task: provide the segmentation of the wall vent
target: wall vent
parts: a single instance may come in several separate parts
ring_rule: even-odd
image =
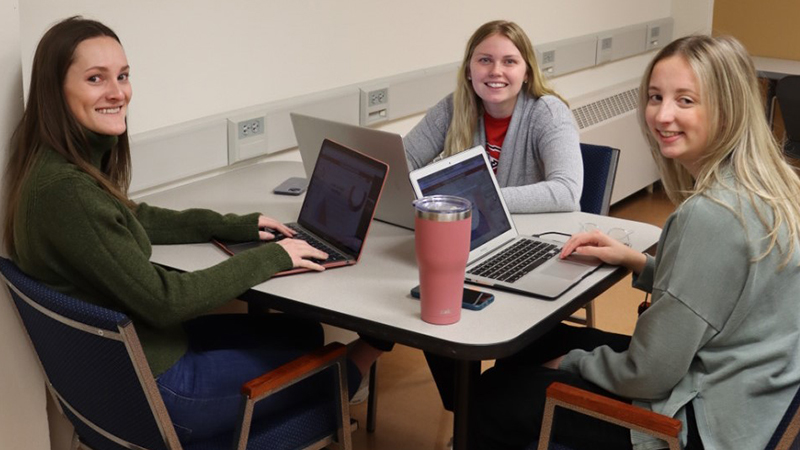
[[[636,109],[638,104],[638,98],[639,88],[636,87],[608,97],[606,97],[592,103],[576,108],[572,111],[579,128],[583,129]]]

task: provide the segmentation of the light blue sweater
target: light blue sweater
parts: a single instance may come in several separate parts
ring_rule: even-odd
[[[565,104],[555,96],[545,96],[535,99],[520,92],[503,145],[496,176],[505,202],[512,213],[554,212],[579,210],[583,179],[583,169],[578,133],[572,114]],[[409,165],[415,169],[427,165],[443,151],[445,140],[453,114],[452,93],[430,109],[421,122],[403,138]],[[487,148],[483,118],[480,116],[477,130],[473,140],[473,146],[482,145]]]
[[[665,415],[685,420],[685,404],[692,402],[696,415],[698,431],[707,450],[764,449],[800,384],[800,249],[796,248],[787,268],[778,269],[784,256],[775,249],[766,257],[756,262],[750,261],[765,250],[764,229],[750,200],[720,186],[709,194],[730,207],[726,207],[705,196],[693,197],[682,204],[668,219],[659,243],[657,258],[648,258],[646,269],[635,279],[634,286],[652,292],[652,306],[639,318],[628,352],[616,353],[606,346],[591,352],[573,350],[563,360],[560,368],[574,372],[609,391],[634,400],[640,405]],[[637,449],[662,448],[659,441],[634,432],[632,441]],[[785,250],[788,240],[784,226],[779,241]],[[762,202],[758,208],[770,221],[771,213]],[[684,426],[683,441],[685,445],[687,432]]]

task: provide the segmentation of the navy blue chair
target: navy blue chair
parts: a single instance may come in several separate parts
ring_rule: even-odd
[[[245,384],[242,389],[241,421],[238,430],[182,447],[160,395],[132,323],[124,314],[81,301],[53,290],[25,275],[8,259],[0,258],[0,272],[40,361],[49,389],[61,411],[75,427],[74,447],[101,450],[144,449],[148,450],[295,449],[320,449],[334,442],[344,449],[351,449],[351,425],[346,380],[346,346],[335,343],[299,358]],[[274,417],[251,422],[253,403],[314,374],[332,378],[331,395],[296,405]]]
[[[777,81],[776,92],[776,97],[783,119],[786,138],[784,144],[784,152],[789,156],[800,159],[800,76],[787,76]]]
[[[580,143],[584,171],[583,186],[580,201],[581,211],[600,215],[608,215],[616,172],[618,165],[620,150],[612,147]],[[594,328],[595,320],[593,302],[589,302],[584,307],[584,316],[574,315],[568,318],[568,321]]]
[[[539,442],[531,445],[528,450],[572,450],[567,447],[550,441],[553,422],[557,407],[569,409],[631,429],[659,437],[668,443],[670,450],[680,450],[679,435],[682,423],[678,420],[622,402],[577,388],[556,382],[548,387],[543,423],[542,422]],[[797,391],[782,419],[772,436],[765,450],[800,450],[800,391]]]
[[[608,215],[615,177],[618,164],[620,151],[612,147],[580,143],[584,170],[583,187],[580,200],[581,211],[601,215]]]

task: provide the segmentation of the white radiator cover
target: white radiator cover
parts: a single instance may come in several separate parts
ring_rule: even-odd
[[[639,80],[636,79],[570,100],[570,106],[579,128],[582,143],[610,146],[620,150],[620,158],[611,200],[613,204],[650,185],[659,180],[659,175],[646,141],[641,133],[637,117],[637,106]]]

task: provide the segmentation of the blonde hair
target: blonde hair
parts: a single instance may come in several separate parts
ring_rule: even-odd
[[[547,83],[540,71],[532,45],[522,28],[514,22],[498,20],[486,23],[477,29],[468,41],[463,60],[457,76],[457,85],[453,97],[453,115],[446,138],[443,155],[450,156],[469,148],[473,145],[473,137],[477,127],[478,119],[483,113],[483,106],[481,100],[475,92],[469,79],[470,62],[476,47],[487,38],[496,34],[502,35],[510,40],[520,52],[526,66],[526,83],[522,86],[525,93],[535,99],[545,95],[554,95],[566,103]]]
[[[785,252],[784,264],[788,263],[800,236],[800,179],[784,158],[781,146],[774,137],[766,118],[764,106],[752,60],[741,43],[732,37],[688,36],[673,42],[659,52],[647,68],[640,87],[639,110],[640,125],[650,145],[651,151],[660,170],[663,184],[670,199],[677,204],[695,195],[708,195],[708,191],[715,183],[723,183],[723,171],[731,170],[741,191],[759,212],[755,199],[760,199],[771,209],[773,216],[770,222],[761,212],[759,218],[767,231],[768,247],[756,260],[765,257],[777,246],[780,252]],[[674,56],[681,57],[690,65],[700,85],[701,101],[708,107],[708,142],[695,177],[678,162],[662,156],[656,141],[649,131],[645,119],[645,111],[648,101],[648,90],[653,69],[658,62]],[[788,232],[788,248],[782,248],[783,243],[778,241],[780,227],[785,225]]]

